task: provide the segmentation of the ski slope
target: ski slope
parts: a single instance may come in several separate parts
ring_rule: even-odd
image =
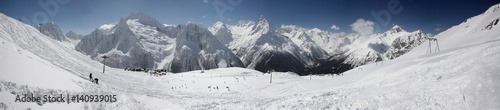
[[[106,73],[102,73],[102,64],[70,48],[69,44],[57,41],[40,33],[34,28],[0,13],[0,109],[134,109],[233,109],[496,109],[500,108],[500,95],[496,92],[500,91],[500,28],[496,25],[489,29],[484,29],[486,25],[500,17],[498,3],[483,14],[471,18],[466,22],[451,28],[444,32],[435,36],[439,41],[440,51],[427,54],[428,40],[408,53],[392,60],[360,66],[344,73],[340,76],[299,76],[293,73],[276,72],[272,74],[272,83],[270,83],[271,74],[264,74],[254,70],[242,68],[221,68],[201,71],[193,71],[156,77],[147,73],[126,71],[122,69],[106,68]],[[43,104],[14,102],[16,94],[40,94],[112,94],[117,95],[117,102],[111,103],[47,103]],[[87,79],[90,72],[93,76],[99,78],[100,85],[93,84]]]

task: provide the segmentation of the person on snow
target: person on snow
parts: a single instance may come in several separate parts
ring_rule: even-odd
[[[94,80],[97,85],[98,83],[98,79],[96,77]]]
[[[89,78],[91,82],[93,82],[92,73],[90,73]]]

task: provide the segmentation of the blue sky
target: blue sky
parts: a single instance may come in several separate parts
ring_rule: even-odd
[[[237,24],[238,20],[250,20],[257,21],[262,14],[268,20],[271,25],[279,27],[283,24],[287,25],[290,24],[308,28],[317,28],[333,32],[338,32],[355,33],[350,26],[359,19],[369,20],[375,24],[375,33],[383,32],[390,29],[395,23],[408,31],[422,30],[426,33],[436,34],[462,22],[468,18],[478,15],[485,11],[492,5],[499,3],[499,0],[384,0],[0,0],[0,11],[8,16],[18,19],[25,18],[25,23],[39,24],[34,22],[43,20],[55,22],[65,33],[71,30],[81,34],[87,34],[104,24],[117,23],[121,17],[125,17],[131,13],[143,12],[155,18],[164,24],[183,24],[189,21],[195,23],[202,23],[208,26],[212,25],[217,21],[222,21],[231,25]],[[370,13],[373,11],[378,13],[385,11],[389,13],[391,20],[387,20],[386,16],[380,17],[384,20],[388,21],[386,26]],[[388,6],[391,2],[396,9],[400,9],[400,13],[390,13]],[[332,25],[339,27],[339,30],[331,29]],[[49,11],[43,9],[48,5]],[[33,20],[35,16],[39,20]],[[46,18],[42,18],[45,14]]]

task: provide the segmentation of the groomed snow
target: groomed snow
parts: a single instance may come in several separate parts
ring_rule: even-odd
[[[50,88],[64,90],[69,90],[82,91],[82,87],[74,83],[80,81],[85,81],[80,78],[75,76],[64,70],[59,67],[55,66],[49,62],[40,58],[32,53],[21,48],[17,47],[9,42],[6,42],[4,39],[0,38],[1,43],[2,42],[0,50],[0,70],[2,70],[2,74],[0,74],[0,80],[4,81],[15,82],[20,82],[17,84],[28,85],[34,87],[46,88]]]

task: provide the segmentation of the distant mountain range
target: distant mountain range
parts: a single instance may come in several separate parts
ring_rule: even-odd
[[[313,73],[339,73],[363,64],[396,58],[424,42],[428,36],[421,31],[407,32],[397,25],[386,32],[369,36],[362,36],[356,33],[351,34],[341,33],[333,33],[315,28],[310,29],[292,25],[283,25],[279,27],[272,26],[262,15],[257,22],[251,21],[241,21],[236,25],[228,25],[222,22],[218,22],[209,27],[199,24],[188,23],[175,26],[162,24],[152,17],[143,13],[132,14],[122,19],[110,29],[96,29],[88,35],[79,35],[69,31],[65,36],[54,23],[46,23],[38,28],[46,35],[60,41],[68,41],[68,39],[75,41],[75,50],[90,56],[93,60],[104,61],[101,57],[105,55],[109,57],[106,61],[107,66],[119,68],[146,68],[165,69],[172,72],[180,72],[227,67],[244,67],[253,69],[263,72],[270,70],[281,71],[290,71],[303,75]]]
[[[330,73],[334,70],[337,72],[342,72],[357,66],[372,62],[393,59],[405,53],[424,42],[428,36],[419,30],[414,32],[407,32],[400,27],[396,25],[391,29],[386,32],[366,37],[356,34],[333,33],[315,28],[311,29],[304,28],[292,25],[284,25],[280,27],[276,27],[270,26],[267,20],[261,16],[258,22],[248,21],[241,21],[236,25],[233,26],[218,22],[213,25],[209,29],[219,41],[223,42],[238,56],[248,68],[255,69],[264,72],[271,69],[278,71],[292,71],[300,74],[319,73]],[[332,70],[332,66],[338,68]]]

